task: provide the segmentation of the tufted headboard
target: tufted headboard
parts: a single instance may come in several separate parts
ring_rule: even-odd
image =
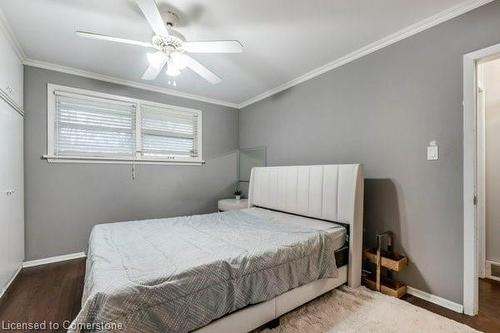
[[[363,216],[363,188],[364,182],[362,165],[357,164],[349,165],[325,165],[303,166],[263,167],[252,168],[249,189],[249,207],[257,206],[329,221],[349,224],[349,253],[348,284],[352,287],[360,286],[361,276]]]

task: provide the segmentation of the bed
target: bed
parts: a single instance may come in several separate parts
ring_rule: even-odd
[[[201,333],[248,332],[332,289],[347,282],[351,286],[359,286],[361,276],[361,255],[363,178],[361,165],[326,165],[318,166],[253,168],[249,188],[249,208],[238,211],[160,219],[97,225],[92,231],[89,244],[82,308],[68,332],[95,331],[156,332],[193,332]]]

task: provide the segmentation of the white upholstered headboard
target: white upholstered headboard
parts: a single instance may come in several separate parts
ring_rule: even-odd
[[[349,253],[348,284],[352,287],[360,286],[361,276],[362,247],[363,213],[363,189],[364,181],[362,165],[358,164],[344,165],[287,166],[281,167],[257,167],[252,169],[249,188],[249,207],[257,206],[330,221],[349,224],[350,233],[349,240]]]

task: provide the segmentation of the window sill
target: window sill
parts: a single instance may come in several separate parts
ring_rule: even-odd
[[[94,164],[98,163],[103,164],[132,164],[141,165],[139,164],[148,165],[196,165],[200,166],[206,163],[202,160],[191,160],[173,159],[169,160],[155,159],[146,159],[136,160],[124,158],[85,157],[77,156],[65,157],[57,156],[43,155],[41,159],[46,159],[50,163],[71,163]]]

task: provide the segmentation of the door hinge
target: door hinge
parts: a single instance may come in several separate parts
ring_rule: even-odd
[[[476,193],[473,198],[473,203],[476,207],[478,203],[478,199]]]

